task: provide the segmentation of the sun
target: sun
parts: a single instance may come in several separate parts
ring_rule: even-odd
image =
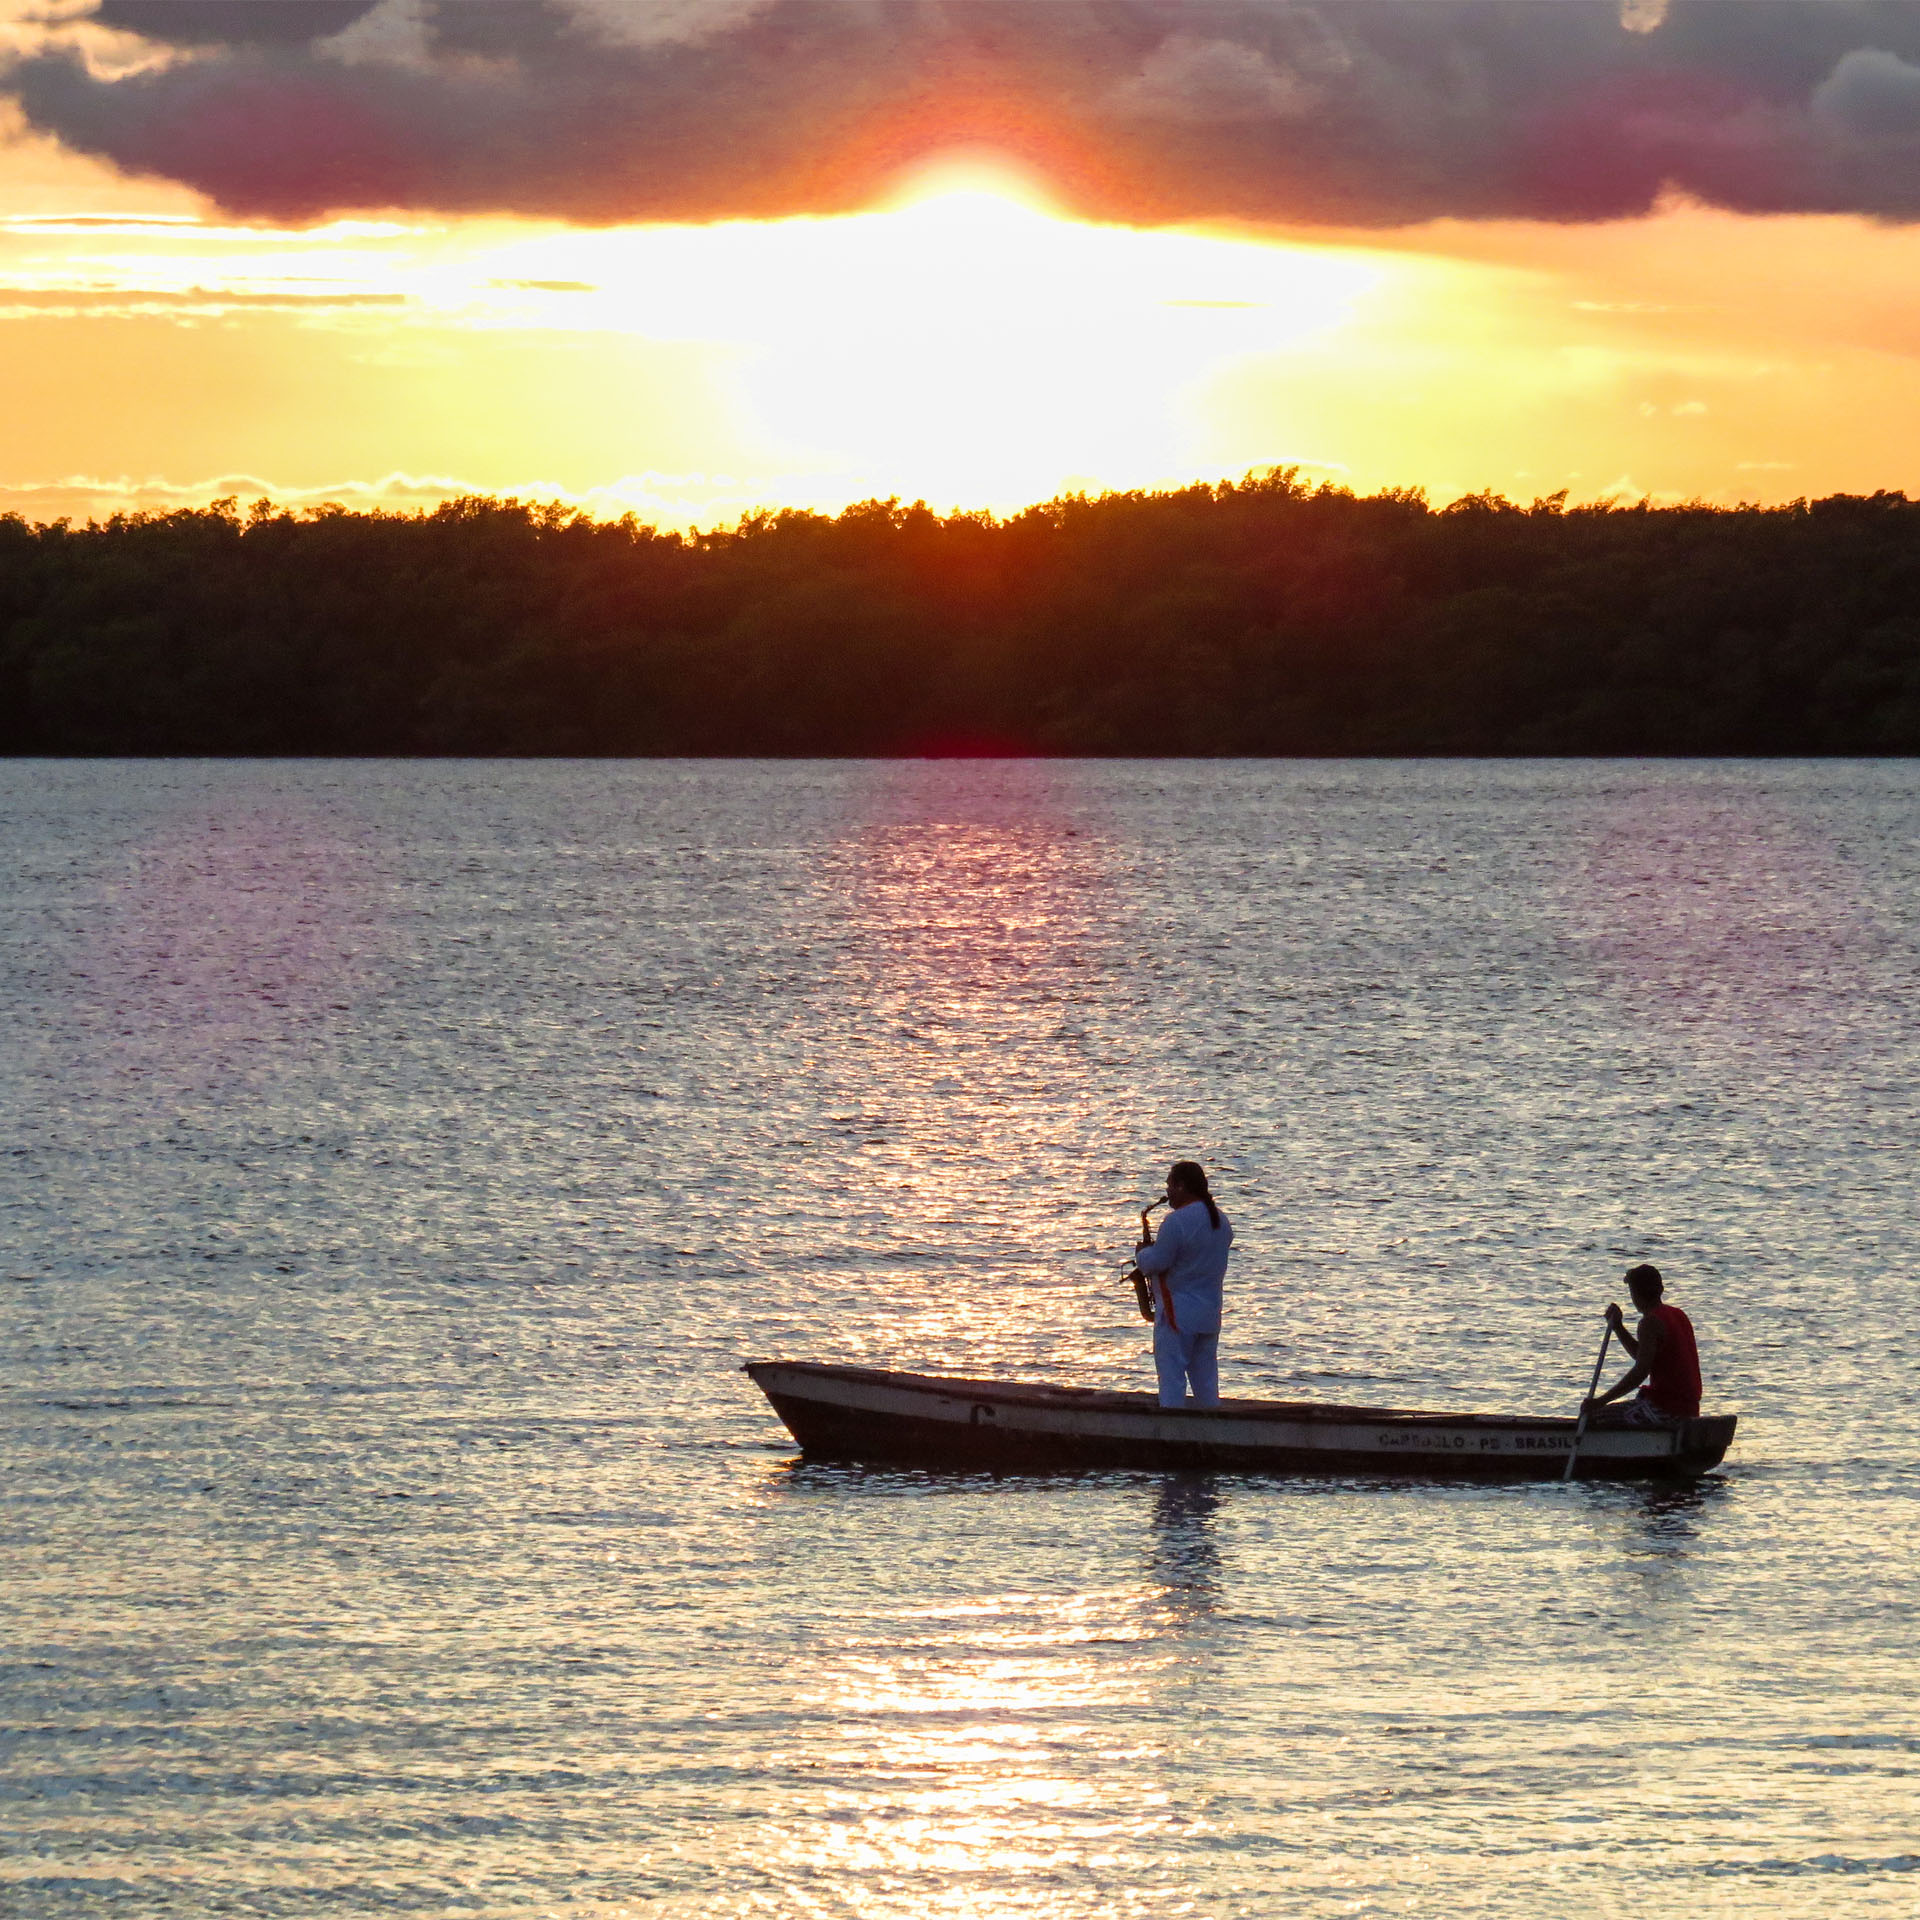
[[[608,329],[656,341],[696,342],[725,357],[743,432],[814,497],[896,493],[942,505],[1009,506],[1069,490],[1175,482],[1218,469],[1205,403],[1224,373],[1242,363],[1270,361],[1345,326],[1383,274],[1377,257],[1220,234],[1087,223],[1061,212],[1043,180],[998,155],[947,151],[899,176],[881,204],[861,214],[705,226],[549,233],[512,244],[469,266],[469,297],[507,323]]]
[[[1044,178],[1001,152],[989,148],[957,147],[934,152],[900,171],[877,202],[877,211],[898,212],[931,201],[965,201],[996,202],[1022,208],[1059,220],[1067,217],[1060,202]]]
[[[1223,371],[1244,360],[1271,357],[1341,327],[1381,276],[1378,263],[1361,254],[1197,233],[1085,223],[1058,212],[1043,184],[1010,163],[976,155],[945,155],[906,178],[887,204],[870,214],[819,224],[809,239],[809,269],[782,288],[779,326],[763,336],[747,377],[754,410],[791,448],[872,471],[885,488],[950,504],[1007,504],[1070,488],[1178,481],[1212,465],[1202,401]]]
[[[1177,483],[1221,472],[1218,395],[1237,367],[1271,367],[1350,326],[1383,277],[1382,255],[1235,235],[1085,222],[1064,212],[1044,177],[991,151],[948,149],[901,173],[871,210],[849,215],[599,230],[522,226],[366,241],[361,249],[407,247],[386,282],[422,322],[516,337],[616,336],[628,348],[678,356],[726,412],[735,473],[777,477],[781,496],[825,502],[896,493],[937,505],[1006,508],[1067,491]],[[1297,450],[1280,439],[1240,465],[1295,459]],[[662,468],[662,459],[637,443],[628,472]]]

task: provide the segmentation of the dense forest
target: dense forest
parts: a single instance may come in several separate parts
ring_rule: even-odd
[[[461,498],[425,515],[214,508],[43,526],[0,517],[0,751],[55,754],[641,754],[839,755],[984,751],[1154,755],[1912,753],[1920,750],[1920,504],[1885,492],[1769,508],[1520,506],[1487,494],[1434,509],[1415,491],[1360,497],[1280,470],[1235,484],[1057,499],[1005,518],[872,501],[835,515],[759,513],[726,530],[683,535],[509,500]]]

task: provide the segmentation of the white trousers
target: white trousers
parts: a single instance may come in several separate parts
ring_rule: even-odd
[[[1218,1406],[1218,1330],[1190,1334],[1157,1320],[1154,1330],[1153,1346],[1158,1385],[1159,1404],[1164,1408],[1184,1406],[1190,1383],[1193,1403],[1200,1407]]]

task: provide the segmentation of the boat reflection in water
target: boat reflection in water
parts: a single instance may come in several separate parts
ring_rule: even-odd
[[[1176,1474],[1165,1477],[1156,1492],[1152,1516],[1152,1562],[1166,1605],[1175,1616],[1210,1614],[1218,1603],[1220,1588],[1220,1559],[1214,1523],[1219,1504],[1219,1492],[1213,1477]]]

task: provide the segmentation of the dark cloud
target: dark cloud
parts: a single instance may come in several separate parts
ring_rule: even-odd
[[[1670,188],[1747,212],[1847,211],[1920,218],[1920,5],[1908,0],[1126,0],[368,0],[103,0],[97,17],[188,52],[177,61],[105,78],[58,49],[19,62],[6,80],[31,123],[123,168],[187,182],[239,216],[299,221],[354,208],[521,212],[591,222],[834,211],[862,204],[904,164],[951,146],[991,146],[1032,164],[1082,213],[1147,222],[1199,217],[1389,225],[1442,216],[1594,220],[1641,214]]]

